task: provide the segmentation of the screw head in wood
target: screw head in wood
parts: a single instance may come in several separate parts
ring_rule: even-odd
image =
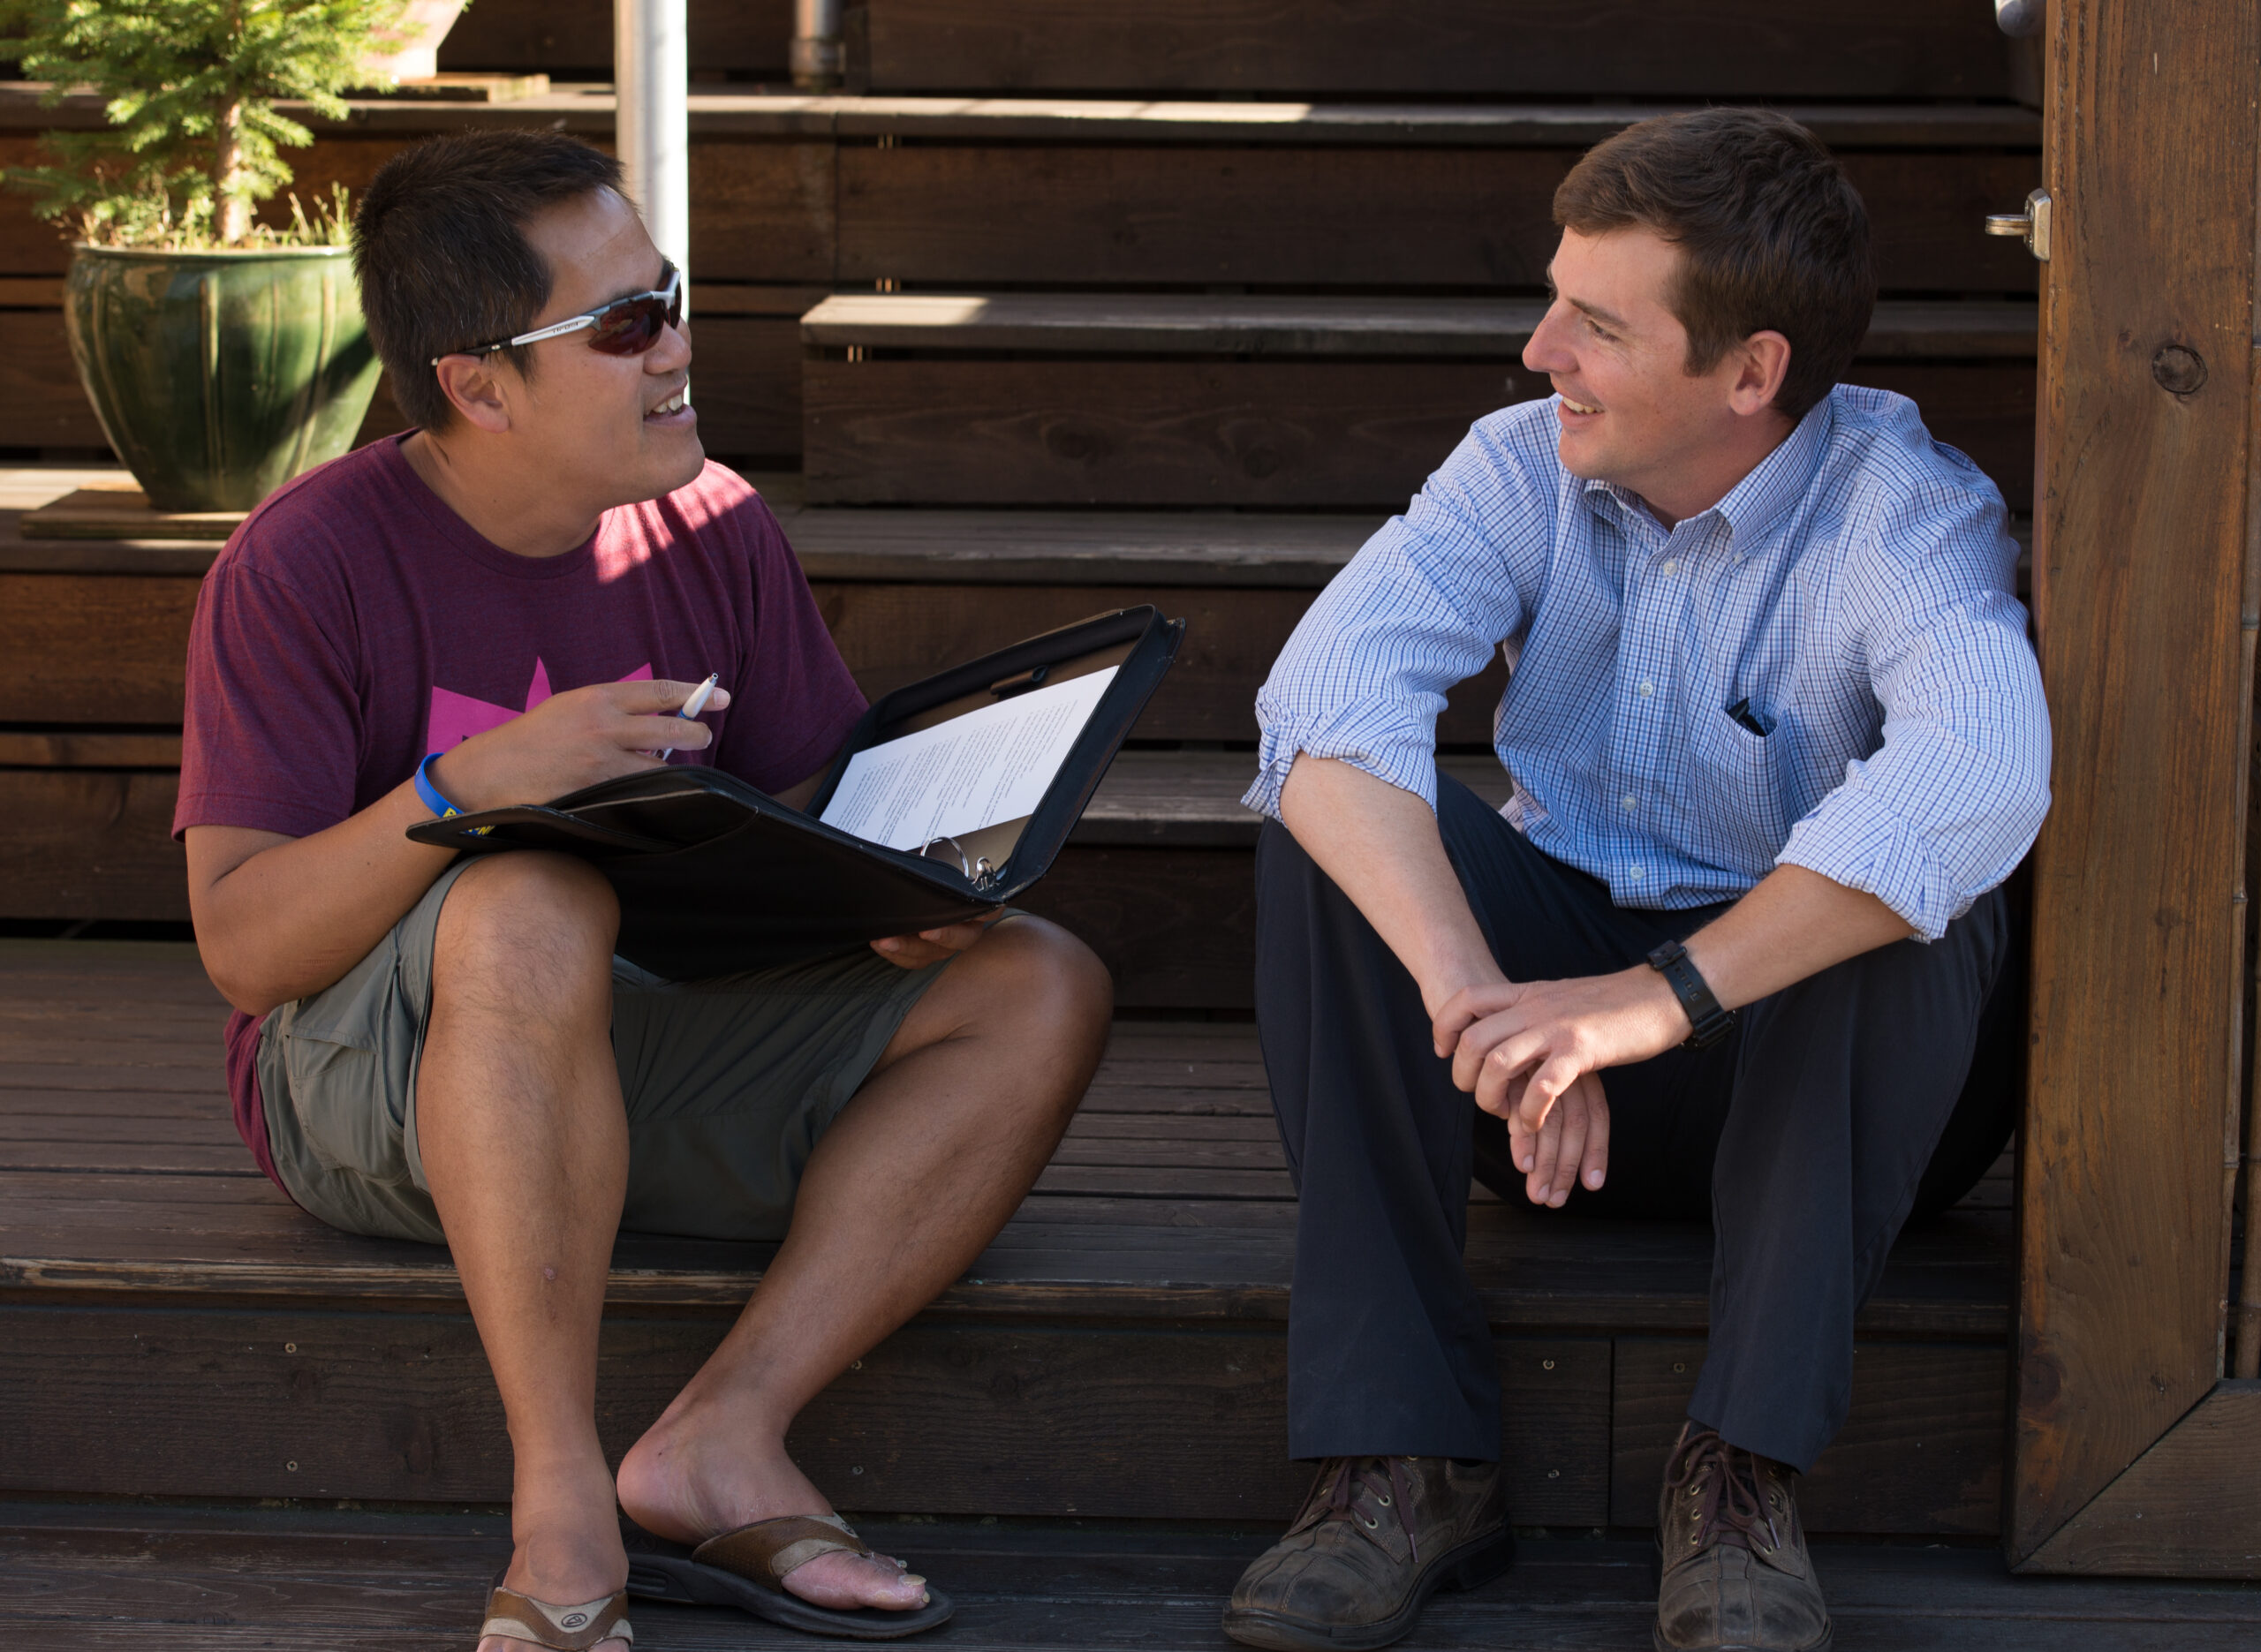
[[[2209,377],[2205,361],[2197,351],[2180,344],[2169,344],[2161,348],[2152,358],[2151,370],[2154,379],[2162,388],[2177,396],[2190,395],[2201,388]]]

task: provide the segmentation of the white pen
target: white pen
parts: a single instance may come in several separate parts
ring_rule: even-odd
[[[719,672],[713,674],[694,690],[676,714],[680,719],[695,720],[703,711],[719,683]],[[669,746],[658,751],[641,753],[646,757],[662,760],[677,748]]]
[[[719,672],[713,674],[695,689],[677,713],[680,719],[694,720],[700,715],[719,683]]]

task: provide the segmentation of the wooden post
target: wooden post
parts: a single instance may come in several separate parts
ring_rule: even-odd
[[[2237,1120],[2245,790],[2256,616],[2250,589],[2254,444],[2256,203],[2261,52],[2256,0],[2049,0],[2045,172],[2053,219],[2044,287],[2035,615],[2055,730],[2054,808],[2037,850],[2030,1098],[2022,1150],[2022,1279],[2012,1482],[2005,1545],[2021,1569],[2261,1575],[2261,1384],[2221,1380]]]

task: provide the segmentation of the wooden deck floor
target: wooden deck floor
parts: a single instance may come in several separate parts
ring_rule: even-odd
[[[466,1652],[484,1588],[508,1553],[507,1519],[497,1513],[390,1515],[363,1511],[127,1508],[0,1504],[0,1633],[42,1652],[98,1652],[161,1646],[170,1652],[272,1648],[304,1652]],[[967,1652],[1123,1648],[1139,1652],[1229,1652],[1217,1614],[1240,1568],[1271,1540],[1265,1530],[1091,1523],[866,1521],[865,1533],[955,1594],[960,1613],[946,1630],[911,1644]],[[1823,1544],[1815,1551],[1842,1652],[2217,1652],[2261,1646],[2261,1585],[2010,1578],[1991,1549]],[[1515,1570],[1479,1592],[1437,1596],[1405,1647],[1520,1652],[1645,1652],[1654,1599],[1647,1543],[1622,1539],[1524,1539]],[[638,1652],[798,1652],[819,1643],[727,1611],[636,1603]]]

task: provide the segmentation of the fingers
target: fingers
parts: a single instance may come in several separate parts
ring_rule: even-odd
[[[1559,1121],[1557,1149],[1554,1163],[1548,1168],[1544,1200],[1550,1207],[1560,1208],[1568,1202],[1584,1158],[1589,1133],[1589,1111],[1583,1088],[1577,1089],[1562,1099],[1550,1115],[1550,1124]]]
[[[1514,1006],[1523,990],[1515,983],[1499,983],[1458,990],[1445,1000],[1433,1018],[1433,1041],[1435,1052],[1440,1058],[1454,1054],[1466,1029],[1481,1019]]]
[[[1547,1055],[1530,1073],[1519,1105],[1530,1127],[1535,1129],[1544,1115],[1569,1093],[1584,1072],[1581,1065],[1571,1052],[1559,1051]]]
[[[917,935],[881,938],[870,943],[872,950],[889,962],[907,969],[917,969],[953,955],[952,950]]]
[[[1547,1112],[1544,1122],[1533,1132],[1531,1163],[1526,1177],[1526,1196],[1533,1204],[1547,1205],[1556,1163],[1559,1158],[1562,1124],[1561,1111],[1557,1109]]]
[[[646,714],[677,712],[701,685],[663,679],[637,679],[597,686],[617,710],[631,714]],[[703,710],[720,711],[730,704],[730,690],[718,685],[712,692]]]
[[[1584,1081],[1587,1089],[1587,1135],[1581,1177],[1584,1186],[1591,1191],[1602,1188],[1607,1176],[1610,1133],[1610,1113],[1599,1075],[1588,1074]]]

